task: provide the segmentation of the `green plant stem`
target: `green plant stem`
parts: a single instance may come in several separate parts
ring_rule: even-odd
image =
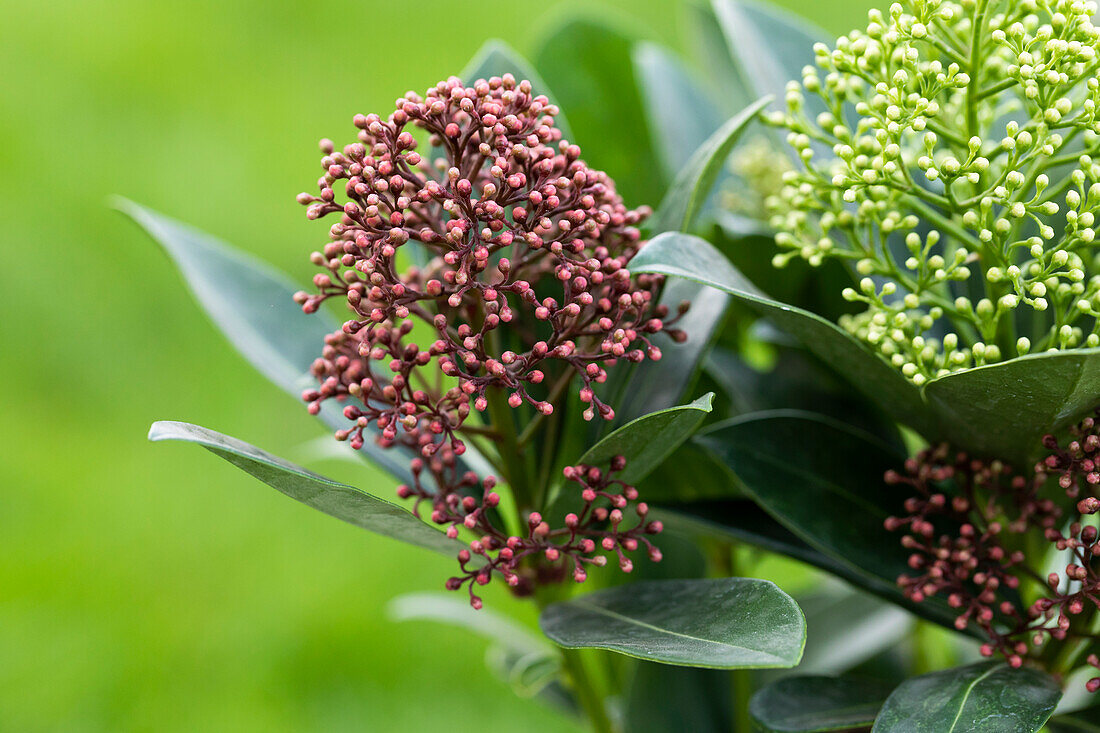
[[[733,684],[734,708],[733,731],[752,731],[755,727],[750,713],[749,706],[753,691],[753,684],[750,670],[735,670],[731,674]]]
[[[595,733],[617,733],[605,706],[601,686],[589,671],[582,650],[560,648],[563,669],[567,677],[567,683]],[[568,598],[571,594],[571,589],[567,586],[548,585],[538,589],[533,598],[540,611],[552,603]]]
[[[497,444],[499,457],[505,480],[512,489],[516,498],[517,506],[521,508],[529,504],[531,500],[529,483],[521,455],[517,448],[512,409],[507,403],[507,395],[497,389],[486,395],[491,424],[500,432]]]
[[[614,733],[615,729],[611,721],[603,702],[588,673],[583,659],[578,650],[562,649],[563,666],[569,676],[572,689],[593,730],[597,733]]]
[[[920,675],[935,671],[936,667],[934,656],[931,652],[931,648],[933,641],[930,637],[930,628],[929,623],[918,619],[911,636],[913,647],[913,675]]]
[[[730,672],[733,710],[733,731],[750,731],[754,729],[753,721],[750,713],[749,706],[753,691],[752,670],[735,670]],[[728,542],[716,542],[712,556],[714,569],[718,577],[731,577],[740,576],[742,572],[736,557],[736,545]]]
[[[978,102],[981,94],[980,83],[980,74],[983,62],[984,38],[989,0],[979,0],[971,42],[969,71],[970,75],[970,80],[967,90],[966,106],[967,110],[967,129],[970,137],[978,136]]]

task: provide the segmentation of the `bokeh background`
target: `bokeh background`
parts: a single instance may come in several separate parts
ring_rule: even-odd
[[[517,698],[482,665],[485,642],[436,625],[389,622],[385,603],[398,593],[440,588],[453,562],[360,531],[297,505],[193,446],[146,443],[145,430],[155,418],[198,422],[298,461],[322,430],[303,410],[249,367],[197,309],[166,257],[137,228],[107,206],[110,194],[122,194],[222,237],[306,281],[312,270],[306,258],[325,230],[307,222],[293,196],[317,180],[317,138],[351,140],[353,113],[391,110],[393,98],[459,72],[484,40],[496,35],[529,54],[559,17],[580,6],[551,0],[288,2],[228,0],[95,0],[22,3],[0,0],[0,385],[0,731],[41,731],[575,730],[574,723],[536,701]],[[582,9],[637,26],[643,35],[679,50],[685,43],[679,4],[668,0],[587,0]],[[781,2],[836,34],[862,21],[868,0],[785,0]],[[321,467],[329,474],[387,494],[390,480],[367,469],[332,462]],[[493,593],[488,600],[532,623],[530,610]]]

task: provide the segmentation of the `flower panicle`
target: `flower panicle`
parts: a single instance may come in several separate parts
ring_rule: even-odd
[[[318,384],[301,395],[314,415],[334,399],[350,424],[335,435],[358,450],[368,441],[412,451],[412,482],[398,487],[398,496],[431,505],[431,519],[456,538],[461,528],[479,536],[461,556],[462,576],[450,580],[447,587],[469,585],[473,605],[481,603],[471,589],[498,573],[520,593],[534,582],[526,563],[573,562],[575,579],[584,580],[583,564],[603,564],[591,555],[597,544],[618,553],[621,568],[632,563],[623,553],[643,544],[659,557],[644,535],[659,531],[659,522],[643,523],[647,506],[637,504],[638,526],[622,530],[624,504],[637,496],[632,486],[612,495],[602,483],[596,497],[613,503],[609,509],[586,500],[572,527],[550,531],[540,518],[525,536],[509,536],[495,528],[496,479],[462,471],[460,460],[470,431],[514,429],[471,423],[472,413],[486,413],[494,400],[515,409],[527,406],[538,416],[552,415],[563,389],[576,380],[585,419],[614,420],[615,410],[599,396],[611,367],[618,363],[661,359],[656,333],[682,342],[685,334],[673,327],[687,305],[674,312],[658,302],[663,276],[631,273],[628,263],[644,244],[638,227],[651,210],[626,208],[607,173],[590,168],[553,122],[559,109],[525,82],[507,74],[466,85],[454,76],[419,95],[411,92],[397,100],[390,116],[356,115],[357,141],[338,149],[331,140],[321,140],[322,170],[317,193],[297,196],[311,221],[333,216],[328,242],[310,257],[321,270],[313,279],[315,291],[294,294],[305,313],[315,313],[326,301],[339,300],[351,315],[338,332],[329,335],[311,370]],[[592,482],[611,481],[599,468],[583,467]],[[431,149],[420,152],[425,137]]]
[[[783,188],[766,200],[772,226],[777,232],[776,267],[800,257],[814,267],[833,257],[852,263],[861,280],[843,296],[864,309],[840,323],[918,384],[950,372],[1037,351],[1100,346],[1100,272],[1093,244],[1100,209],[1099,80],[1100,30],[1094,24],[1095,3],[1069,0],[991,3],[903,0],[884,13],[872,9],[867,27],[839,38],[833,47],[817,44],[815,63],[787,88],[786,109],[767,114],[768,122],[782,128],[801,168],[785,172]],[[1012,326],[1020,310],[1041,327],[1018,339]]]
[[[902,545],[912,552],[908,561],[915,574],[902,575],[897,581],[909,599],[919,602],[936,595],[945,596],[949,605],[960,612],[955,625],[961,630],[974,623],[989,639],[980,649],[985,657],[1000,653],[1012,666],[1020,666],[1032,651],[1088,631],[1076,627],[1073,620],[1087,610],[1100,611],[1100,576],[1095,561],[1100,554],[1100,531],[1087,517],[1100,512],[1100,420],[1090,416],[1074,426],[1064,447],[1054,435],[1045,435],[1041,442],[1048,453],[1027,477],[999,462],[974,460],[943,445],[924,451],[907,461],[904,472],[887,472],[886,483],[911,487],[915,494],[905,502],[905,515],[889,517],[884,524],[889,531],[903,531]],[[1067,559],[1064,568],[1042,577],[1028,565],[1023,551],[1012,548],[1011,536],[1037,532]],[[1066,526],[1057,502],[1040,494],[1055,483],[1073,503],[1077,516]],[[1038,583],[1045,593],[1024,610],[1013,592],[1025,577]],[[1100,691],[1099,675],[1086,682],[1089,692]],[[1091,656],[1086,663],[1100,670],[1098,660]]]

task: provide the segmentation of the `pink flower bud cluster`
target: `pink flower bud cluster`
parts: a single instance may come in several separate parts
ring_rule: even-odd
[[[589,168],[553,122],[558,109],[524,82],[507,75],[465,85],[454,76],[421,96],[408,92],[388,117],[357,115],[358,140],[338,151],[330,140],[321,140],[323,174],[316,194],[299,194],[310,220],[334,215],[327,243],[310,257],[323,270],[313,278],[316,292],[294,294],[306,313],[316,312],[330,297],[341,300],[352,316],[327,339],[311,370],[319,385],[302,393],[315,415],[326,400],[337,400],[350,424],[335,435],[358,450],[367,440],[412,451],[412,483],[398,487],[399,496],[431,505],[431,519],[456,539],[462,530],[477,537],[459,556],[463,574],[447,582],[450,589],[469,585],[472,605],[482,605],[472,589],[498,573],[518,592],[530,592],[536,582],[586,577],[584,566],[606,564],[605,552],[614,552],[624,572],[633,567],[626,554],[644,544],[653,560],[661,556],[644,535],[660,532],[660,522],[646,522],[646,504],[634,505],[637,522],[628,527],[623,514],[638,492],[611,476],[622,468],[620,457],[608,472],[587,465],[566,469],[567,479],[583,484],[581,509],[555,530],[536,512],[529,513],[527,534],[513,536],[498,529],[496,479],[462,472],[458,458],[467,450],[462,435],[480,431],[490,439],[517,427],[468,420],[472,411],[486,412],[494,400],[515,409],[528,405],[531,419],[551,414],[559,397],[576,378],[585,419],[614,419],[614,410],[595,393],[616,363],[662,358],[651,337],[662,331],[679,343],[686,335],[669,326],[687,310],[685,303],[671,320],[668,307],[656,303],[663,277],[630,273],[629,262],[642,246],[638,225],[651,212],[626,208],[606,173]],[[421,154],[421,138],[427,138],[432,152]]]
[[[1088,609],[1100,610],[1100,575],[1092,562],[1100,553],[1100,533],[1095,526],[1079,521],[1072,522],[1066,535],[1055,528],[1048,529],[1045,536],[1061,551],[1069,551],[1070,559],[1062,573],[1050,573],[1047,579],[1051,596],[1037,600],[1032,609],[1033,616],[1046,622],[1039,631],[1059,640],[1064,639],[1072,630],[1073,618]],[[1036,471],[1058,476],[1058,484],[1069,498],[1076,501],[1075,508],[1082,519],[1100,511],[1100,501],[1097,497],[1100,481],[1100,422],[1090,416],[1074,427],[1066,447],[1062,448],[1054,435],[1046,435],[1043,439],[1044,447],[1052,452],[1036,466]],[[1100,676],[1089,679],[1086,685],[1089,692],[1100,691]],[[1094,654],[1087,660],[1091,666],[1100,669],[1097,659]],[[1035,644],[1041,642],[1041,634],[1036,632]]]
[[[1033,527],[1052,529],[1061,510],[1050,500],[1037,496],[1046,478],[1040,474],[1030,478],[1013,474],[1009,466],[999,461],[986,462],[970,458],[964,453],[952,453],[946,445],[923,451],[905,463],[905,475],[890,470],[885,477],[886,483],[910,486],[916,494],[905,502],[906,516],[886,518],[885,525],[888,530],[906,530],[901,544],[912,553],[907,562],[916,574],[900,576],[898,582],[907,597],[916,602],[938,595],[946,598],[948,604],[959,612],[954,625],[961,630],[973,623],[991,639],[981,650],[985,656],[1000,652],[1012,666],[1020,666],[1029,646],[1012,638],[1027,629],[1029,622],[1010,594],[1021,583],[1017,571],[1025,559],[1023,551],[1005,549],[1005,534],[1021,534]]]
[[[493,491],[495,480],[490,477],[480,482],[481,495],[451,493],[442,501],[419,482],[421,464],[414,460],[414,484],[400,486],[397,493],[404,498],[415,497],[417,506],[424,501],[432,502],[431,521],[448,527],[447,534],[456,539],[461,527],[479,534],[459,555],[461,575],[450,578],[445,586],[452,591],[467,587],[472,607],[480,609],[483,600],[474,593],[475,586],[488,584],[495,572],[519,595],[529,594],[536,584],[559,581],[570,575],[579,584],[587,579],[586,565],[601,567],[607,564],[609,553],[613,553],[621,570],[628,573],[633,570],[633,562],[628,555],[644,545],[650,561],[659,562],[662,554],[646,536],[662,532],[662,522],[648,520],[649,505],[637,501],[637,489],[613,477],[626,466],[625,457],[617,456],[612,459],[608,470],[586,465],[566,467],[563,472],[566,479],[580,486],[581,510],[564,516],[561,526],[555,528],[538,512],[528,513],[525,535],[511,535],[495,527],[489,512],[500,504],[500,496]],[[477,488],[479,483],[474,473],[466,473],[461,483],[461,488]]]
[[[324,176],[318,181],[319,195],[300,194],[310,218],[338,215],[327,245],[311,259],[326,271],[313,278],[319,293],[295,295],[305,311],[312,312],[331,296],[343,298],[352,315],[342,332],[359,338],[360,358],[390,367],[430,370],[453,378],[476,410],[485,410],[487,389],[507,390],[512,407],[527,403],[546,415],[555,407],[531,391],[547,377],[548,361],[558,361],[581,377],[580,398],[590,406],[584,417],[614,418],[614,410],[598,398],[593,387],[607,380],[606,368],[620,359],[636,362],[662,356],[649,337],[665,329],[666,309],[655,302],[663,278],[651,275],[632,276],[627,265],[642,244],[637,227],[649,209],[627,210],[606,173],[590,169],[580,158],[580,148],[563,140],[553,121],[558,108],[532,93],[530,83],[508,75],[467,86],[453,76],[420,96],[409,92],[389,117],[356,115],[359,141],[337,152],[330,141],[322,141]],[[435,335],[427,346],[408,345],[400,355],[376,348],[379,335],[411,319],[425,323]],[[419,249],[428,261],[421,267],[398,268],[401,250]],[[409,127],[427,132],[437,152],[425,157]],[[502,325],[522,338],[498,333]],[[346,203],[337,201],[337,189],[342,189]]]
[[[886,527],[891,530],[906,529],[902,545],[914,551],[909,565],[922,575],[898,578],[908,598],[918,601],[936,594],[945,594],[950,605],[961,610],[956,625],[961,629],[974,622],[990,638],[980,649],[985,657],[1001,653],[1012,666],[1020,666],[1028,652],[1049,642],[1092,633],[1074,626],[1074,619],[1087,611],[1100,612],[1100,575],[1093,562],[1100,554],[1100,529],[1083,519],[1100,511],[1100,421],[1089,417],[1073,428],[1070,440],[1063,449],[1054,435],[1043,436],[1043,445],[1050,453],[1036,465],[1030,478],[1012,474],[1005,464],[970,460],[962,453],[951,456],[945,446],[923,452],[906,463],[906,477],[889,471],[886,482],[911,486],[917,494],[905,503],[906,517],[888,517]],[[1042,531],[1043,537],[1068,558],[1064,570],[1043,576],[1026,564],[1023,552],[1006,550],[1005,544],[1025,545],[1027,537],[1010,544],[1006,535]],[[1045,585],[1047,593],[1022,612],[1003,590],[1016,588],[1025,576]],[[1074,504],[1079,518],[1063,528],[1060,509],[1052,500],[1038,495],[1053,476]],[[1089,692],[1100,692],[1100,675],[1085,684]],[[1092,654],[1086,662],[1100,670],[1100,660]]]

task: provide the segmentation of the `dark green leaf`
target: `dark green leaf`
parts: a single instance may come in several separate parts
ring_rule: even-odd
[[[345,484],[323,477],[236,439],[199,426],[180,422],[162,421],[152,424],[149,435],[151,441],[176,440],[199,444],[246,472],[286,495],[327,514],[370,531],[453,556],[463,545],[448,538],[401,507]]]
[[[750,705],[750,713],[763,730],[778,733],[814,733],[849,729],[870,726],[890,691],[881,685],[860,680],[820,676],[798,676],[785,678],[764,687],[753,695]]]
[[[961,733],[975,731],[994,733],[1033,733],[1039,730],[1051,715],[1061,696],[1058,684],[1049,676],[1036,670],[1026,668],[1014,669],[1000,662],[986,662],[928,674],[908,680],[898,687],[887,699],[874,725],[873,733]]]
[[[602,648],[643,659],[685,666],[720,668],[769,668],[794,666],[800,660],[805,639],[805,621],[796,603],[769,581],[740,578],[702,580],[672,580],[635,583],[601,591],[547,607],[540,618],[540,626],[550,639],[567,648]]]
[[[627,201],[637,204],[658,201],[664,189],[664,178],[651,138],[634,74],[631,52],[635,40],[632,33],[602,20],[572,17],[564,21],[543,38],[534,57],[536,66],[554,91],[559,105],[568,112],[575,140],[583,149],[583,158],[595,168],[605,171],[616,180],[618,189]]]
[[[685,533],[725,540],[731,539],[794,558],[838,575],[846,568],[811,547],[748,499],[727,500],[721,501],[700,501],[660,509],[653,515],[669,527]]]
[[[631,733],[666,733],[670,731],[690,731],[694,733],[726,733],[732,729],[730,671],[680,667],[641,661],[637,666],[629,691],[625,708],[626,720],[625,730]]]
[[[316,384],[309,373],[310,365],[321,353],[325,336],[339,328],[339,323],[324,311],[307,316],[293,300],[293,294],[298,290],[287,276],[266,264],[205,233],[125,199],[116,199],[116,206],[142,227],[166,252],[176,264],[199,304],[237,350],[259,371],[276,385],[298,399],[304,388]],[[372,461],[403,480],[412,477],[400,451],[383,449],[368,440],[361,451]],[[343,428],[348,424],[337,405],[330,401],[320,416],[331,428]]]
[[[787,556],[823,570],[894,604],[900,605],[919,616],[951,628],[954,617],[945,606],[933,600],[917,604],[907,601],[894,583],[887,583],[878,578],[869,579],[865,573],[848,562],[841,562],[811,546],[750,500],[728,500],[722,501],[704,501],[659,508],[651,516],[662,521],[669,528],[685,534],[744,542],[749,545]]]
[[[734,146],[747,126],[767,103],[768,99],[761,99],[735,115],[710,136],[681,169],[649,224],[651,231],[658,232],[684,231],[690,229],[699,211],[708,197]]]
[[[853,313],[859,310],[859,306],[844,300],[842,293],[844,288],[855,285],[855,279],[847,264],[835,259],[829,259],[817,268],[797,257],[778,271],[771,261],[780,251],[774,240],[774,232],[758,221],[724,211],[718,211],[715,216],[715,226],[708,231],[705,238],[724,254],[741,274],[751,282],[762,286],[762,291],[772,299],[812,312],[835,323],[841,315]]]
[[[686,68],[677,56],[667,48],[650,42],[642,42],[635,47],[633,53],[634,69],[656,148],[668,179],[675,177],[696,151],[728,116],[721,113],[707,91],[700,87],[696,80],[697,74]]]
[[[775,345],[776,359],[769,369],[758,370],[745,363],[738,355],[727,349],[716,347],[708,354],[705,370],[731,399],[731,406],[735,411],[732,415],[780,409],[799,409],[811,405],[815,412],[864,430],[901,449],[903,444],[895,426],[885,418],[877,407],[853,391],[830,370],[804,349],[797,346]]]
[[[464,69],[460,78],[468,85],[481,78],[487,79],[493,76],[502,76],[506,73],[512,73],[518,80],[530,80],[534,95],[543,94],[560,107],[560,102],[551,89],[527,59],[501,39],[490,39],[484,43]],[[556,125],[562,132],[564,138],[572,140],[572,135],[564,108],[555,118]]]
[[[820,358],[895,417],[926,434],[935,434],[933,418],[926,409],[919,390],[896,370],[836,325],[816,315],[771,299],[764,295],[739,273],[721,253],[703,239],[682,233],[666,232],[651,240],[631,261],[630,268],[633,272],[653,272],[690,279],[717,288],[750,305],[780,328],[796,337]]]
[[[941,429],[938,436],[975,453],[1004,458],[1023,468],[1030,465],[1028,458],[1041,449],[1041,436],[1075,422],[1100,405],[1100,349],[1081,349],[1072,351],[1039,353],[949,375],[929,382],[924,389],[925,398],[936,412]]]
[[[888,515],[899,514],[908,495],[901,487],[888,485],[882,480],[886,470],[900,466],[903,456],[893,447],[857,429],[809,412],[776,411],[745,416],[707,427],[696,439],[737,475],[747,493],[772,516],[810,546],[846,568],[846,576],[863,587],[948,625],[957,616],[935,598],[914,605],[904,600],[895,580],[908,571],[907,555],[896,533],[887,532],[882,523]]]
[[[705,448],[690,440],[678,448],[644,480],[638,484],[639,491],[651,505],[658,505],[691,511],[691,507],[698,504],[745,498],[738,479]]]
[[[814,44],[828,38],[827,34],[810,26],[800,19],[766,5],[740,0],[713,0],[712,4],[719,24],[726,37],[729,50],[757,97],[770,95],[778,109],[785,109],[785,87],[790,80],[801,80],[803,66],[815,64]]]
[[[623,455],[626,459],[626,467],[618,477],[628,483],[635,484],[643,479],[680,445],[691,436],[711,410],[714,395],[709,393],[689,404],[666,409],[643,416],[615,430],[589,449],[577,462],[589,465],[605,466],[613,456]]]

